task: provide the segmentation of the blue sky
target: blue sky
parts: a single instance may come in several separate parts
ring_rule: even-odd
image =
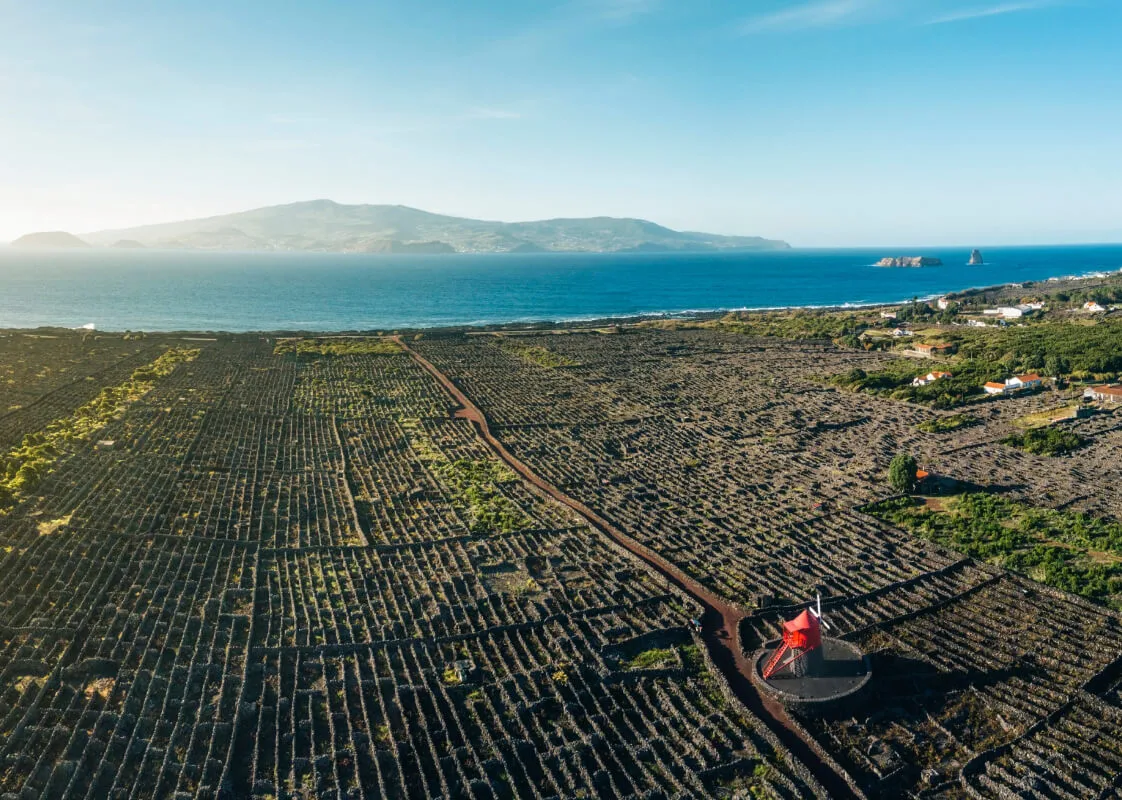
[[[1117,0],[513,0],[429,0],[352,2],[0,0],[0,242],[39,228],[83,231],[212,214],[324,196],[343,202],[401,203],[450,214],[511,220],[603,214],[649,218],[672,227],[785,238],[798,246],[1122,241],[1122,3]]]

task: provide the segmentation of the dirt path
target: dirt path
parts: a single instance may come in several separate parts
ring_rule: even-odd
[[[691,597],[703,607],[702,638],[716,667],[720,670],[734,693],[747,709],[764,721],[785,746],[807,767],[832,797],[857,797],[845,776],[824,761],[790,719],[781,704],[760,694],[751,680],[752,665],[742,651],[739,634],[740,622],[746,615],[746,611],[730,603],[698,582],[660,555],[623,532],[587,506],[546,481],[531,468],[513,455],[491,431],[487,420],[481,409],[432,363],[408,346],[401,337],[392,337],[412,358],[438,381],[460,407],[452,416],[470,421],[481,437],[509,467],[541,492],[566,506],[585,519],[588,523],[645,562],[666,580]]]

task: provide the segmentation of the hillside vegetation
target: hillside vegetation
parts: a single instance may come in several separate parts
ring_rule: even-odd
[[[368,253],[519,252],[650,252],[788,248],[787,243],[755,237],[737,237],[675,231],[644,220],[600,217],[510,223],[453,217],[397,205],[343,205],[326,199],[264,208],[214,217],[87,234],[86,240],[104,246],[125,239],[152,247],[226,250],[323,251]]]

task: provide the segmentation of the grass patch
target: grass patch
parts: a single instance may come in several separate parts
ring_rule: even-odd
[[[370,337],[372,338],[361,338],[333,339],[329,338],[289,339],[279,340],[274,347],[274,355],[294,354],[301,356],[329,356],[333,357],[352,355],[392,355],[404,352],[400,344],[392,339]]]
[[[1077,513],[1035,508],[1022,503],[986,493],[970,493],[944,500],[943,512],[935,511],[916,498],[899,498],[874,504],[867,511],[916,535],[962,553],[1023,574],[1038,582],[1122,609],[1122,524]]]
[[[1015,420],[1015,424],[1023,428],[1035,428],[1047,426],[1057,419],[1062,418],[1072,418],[1081,406],[1078,403],[1023,416]]]
[[[71,514],[49,521],[40,522],[36,528],[40,536],[44,536],[53,534],[61,528],[67,525],[71,520],[73,514]]]
[[[71,416],[50,422],[44,430],[26,435],[19,446],[0,457],[0,514],[9,509],[35,488],[61,458],[70,453],[78,442],[89,440],[94,434],[119,415],[130,405],[153,389],[157,380],[169,374],[181,363],[193,361],[201,351],[194,349],[174,348],[166,351],[151,363],[135,370],[127,381],[119,385],[105,388],[92,400],[79,408]]]
[[[432,468],[451,490],[453,502],[466,510],[470,530],[474,533],[504,533],[528,527],[529,521],[521,509],[502,493],[498,486],[518,481],[514,472],[499,462],[486,459],[459,459],[455,461],[442,460],[431,464]]]
[[[501,338],[499,346],[502,350],[518,357],[527,362],[549,369],[570,366],[576,366],[580,363],[561,354],[555,352],[543,346],[529,345],[514,341],[508,338]]]
[[[1050,427],[1039,427],[1012,434],[1001,440],[1003,444],[1015,447],[1031,454],[1051,456],[1066,455],[1087,444],[1087,440],[1068,430]]]
[[[622,663],[622,668],[626,670],[638,670],[664,668],[674,666],[676,661],[676,654],[674,648],[652,648],[639,653],[631,659]]]
[[[936,417],[916,425],[918,430],[929,433],[944,433],[951,432],[975,425],[980,422],[977,418],[967,414],[956,414],[947,416]]]
[[[448,459],[415,424],[402,424],[411,446],[421,461],[428,465],[449,489],[453,505],[466,516],[470,531],[477,534],[507,533],[529,527],[530,521],[518,506],[501,492],[499,486],[518,482],[518,476],[502,462],[489,459]],[[528,593],[528,584],[522,592]]]

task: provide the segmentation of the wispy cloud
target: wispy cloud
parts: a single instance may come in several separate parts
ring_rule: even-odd
[[[1057,4],[1057,0],[1023,0],[1019,2],[1006,2],[990,6],[969,8],[945,14],[928,20],[926,24],[943,24],[970,20],[1038,9]]]
[[[761,14],[742,20],[737,27],[740,33],[747,34],[770,31],[793,30],[828,27],[857,21],[865,17],[880,4],[877,0],[814,0],[774,11]]]

